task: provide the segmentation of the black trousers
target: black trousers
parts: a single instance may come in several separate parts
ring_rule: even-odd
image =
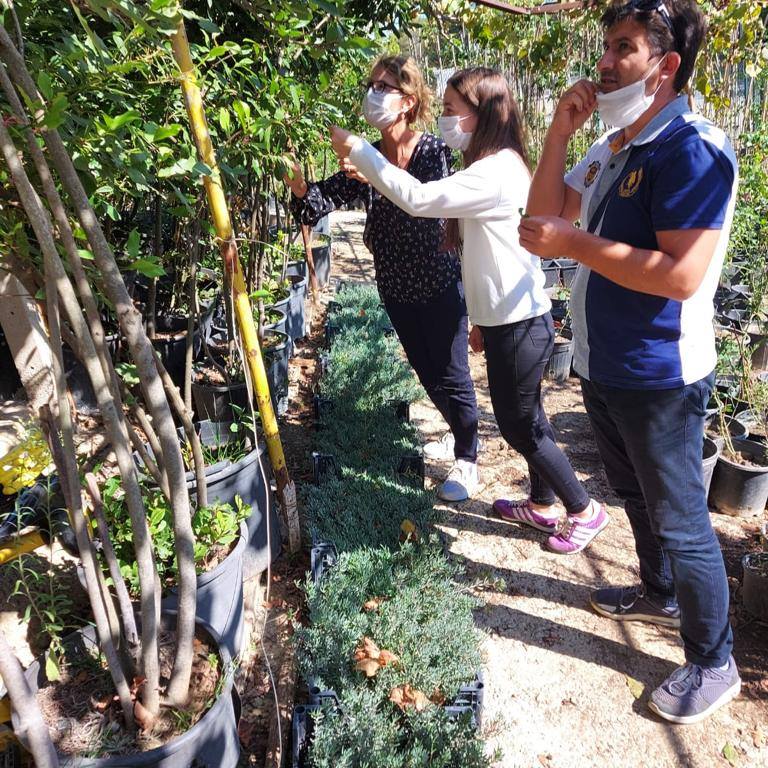
[[[555,441],[555,436],[542,407],[541,396],[541,381],[554,344],[554,332],[551,315],[547,314],[507,325],[481,327],[485,349],[489,386],[493,409],[500,431],[505,440],[527,460],[529,470],[532,502],[547,505],[554,503],[556,496],[560,498],[568,514],[576,514],[587,508],[590,498],[575,475],[567,458]]]
[[[423,304],[408,304],[385,300],[385,307],[410,363],[429,397],[448,424],[455,439],[455,458],[475,462],[477,455],[477,431],[478,419],[476,398],[468,364],[468,321],[462,286],[458,283],[433,300]]]

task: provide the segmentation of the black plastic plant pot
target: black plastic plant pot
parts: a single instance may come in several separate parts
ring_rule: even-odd
[[[224,385],[213,385],[193,381],[191,386],[195,412],[199,420],[210,420],[216,422],[232,421],[235,417],[234,406],[239,409],[247,409],[249,404],[247,385],[243,383],[234,383],[230,386]]]
[[[742,601],[746,610],[761,622],[768,622],[768,552],[746,554],[742,559],[743,576],[742,587]]]
[[[561,299],[551,298],[551,315],[554,321],[564,321],[568,311],[568,299]]]
[[[328,283],[330,278],[331,264],[331,246],[329,242],[328,244],[315,245],[312,249],[313,262],[315,269],[315,273],[317,278],[319,287],[324,288]]]
[[[708,496],[715,467],[721,452],[721,444],[710,438],[705,436],[703,446],[702,469],[702,473],[705,492]]]
[[[341,311],[342,307],[340,303],[334,300],[330,300],[327,305],[327,311],[329,315],[337,312]]]
[[[445,707],[446,712],[450,715],[457,717],[469,714],[473,727],[477,728],[478,730],[482,728],[482,721],[484,698],[484,679],[481,671],[478,672],[473,682],[462,686],[461,686],[453,702]]]
[[[731,438],[736,439],[746,439],[748,435],[748,429],[741,419],[733,416],[725,415],[721,417],[717,411],[706,417],[705,422],[706,428],[712,438],[719,446],[721,450],[724,443],[722,432],[723,427],[727,430]]]
[[[78,359],[70,347],[64,344],[62,348],[63,352],[64,371],[68,389],[71,394],[78,412],[84,415],[97,415],[100,410],[87,370]],[[120,344],[119,334],[115,333],[104,337],[112,359],[116,359]],[[11,358],[11,367],[17,378],[16,368]]]
[[[332,343],[333,345],[333,340],[340,330],[340,327],[333,322],[330,318],[326,323],[325,328],[325,344],[327,349],[331,349]]]
[[[552,353],[545,369],[545,377],[550,380],[559,383],[565,382],[569,378],[573,356],[573,342],[571,330],[566,329],[560,329],[555,340]]]
[[[423,456],[419,454],[403,455],[399,462],[397,470],[398,475],[404,480],[417,486],[423,488],[425,477],[425,464]]]
[[[287,334],[287,313],[283,310],[273,307],[266,311],[269,314],[273,313],[278,315],[278,319],[268,323],[265,323],[264,328],[265,331],[276,331]]]
[[[305,298],[307,282],[307,278],[298,276],[289,276],[291,283],[289,298],[287,328],[288,334],[292,342],[302,338],[306,335],[305,314]]]
[[[248,530],[245,522],[241,522],[239,538],[234,548],[222,562],[211,570],[197,576],[197,592],[196,615],[203,622],[211,627],[219,638],[221,647],[226,649],[231,658],[238,656],[242,649],[244,621],[243,588],[243,560],[248,542]],[[177,590],[173,589],[170,595],[162,600],[162,610],[176,611],[178,606],[178,597]]]
[[[559,270],[559,277],[560,281],[564,286],[569,287],[572,283],[578,268],[578,263],[575,259],[563,258],[556,260]]]
[[[81,758],[59,754],[59,763],[62,768],[192,768],[237,768],[240,756],[238,726],[240,714],[240,701],[233,684],[234,671],[231,667],[232,658],[211,627],[198,620],[198,626],[202,628],[218,646],[224,680],[218,691],[218,697],[210,708],[189,730],[157,748],[143,752],[100,758]],[[87,627],[66,638],[64,642],[70,654],[79,653],[82,658],[91,657],[97,650],[95,627]],[[24,673],[33,695],[42,687],[53,683],[46,677],[45,664],[36,659]],[[162,615],[163,625],[170,630],[175,626],[175,614],[168,612]],[[17,734],[23,734],[16,715],[12,711],[12,722]]]
[[[289,335],[278,331],[265,331],[263,348],[264,362],[267,369],[267,377],[269,384],[273,407],[278,415],[284,415],[288,406],[288,376],[289,360],[291,352],[291,345]]]
[[[556,260],[542,260],[542,267],[545,278],[545,283],[544,287],[547,288],[557,285],[559,281],[559,269]]]
[[[321,423],[323,416],[329,414],[333,409],[333,401],[329,398],[316,394],[313,398],[313,408],[316,428],[320,429],[322,425]]]
[[[332,542],[324,541],[318,541],[313,544],[310,552],[311,558],[310,572],[313,583],[318,584],[326,572],[332,568],[338,562],[338,552],[336,547]]]
[[[315,485],[319,485],[327,479],[340,479],[341,475],[335,457],[331,454],[325,454],[315,451],[311,454],[313,473],[313,480]]]
[[[159,353],[162,362],[176,386],[183,390],[186,356],[186,341],[188,320],[184,317],[165,316],[159,315],[156,322],[156,331],[164,336],[152,340],[152,344]],[[200,331],[196,328],[193,338],[193,354],[197,357],[201,342]]]
[[[741,517],[751,517],[762,514],[768,500],[768,467],[750,463],[746,464],[737,463],[721,452],[716,465],[709,493],[709,504],[716,510],[724,514]],[[765,445],[744,439],[733,439],[732,443],[735,451],[741,454],[745,459],[765,462],[768,449]]]

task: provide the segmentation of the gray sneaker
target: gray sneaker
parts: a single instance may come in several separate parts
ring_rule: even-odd
[[[610,587],[593,591],[590,596],[590,603],[593,609],[602,616],[621,621],[643,621],[676,628],[680,628],[680,610],[678,606],[665,607],[658,604],[645,594],[644,586],[640,585],[628,587]]]
[[[727,669],[707,668],[688,663],[675,670],[665,682],[653,692],[649,701],[649,708],[655,713],[666,720],[680,724],[691,724],[701,721],[735,698],[740,692],[741,682],[734,659],[730,655]]]

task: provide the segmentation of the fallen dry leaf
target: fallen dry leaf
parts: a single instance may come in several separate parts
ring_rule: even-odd
[[[378,659],[381,652],[376,643],[370,637],[363,637],[362,641],[355,651],[355,659],[359,661],[365,659]]]
[[[356,662],[355,667],[356,671],[362,672],[369,678],[373,677],[376,675],[380,668],[379,662],[374,659],[361,659]]]
[[[400,534],[399,539],[402,544],[407,541],[418,542],[419,540],[419,535],[418,530],[414,522],[407,518],[402,521],[400,528]]]
[[[387,599],[383,597],[374,597],[364,603],[363,610],[367,612],[371,612],[377,610]]]
[[[643,694],[645,689],[643,683],[627,675],[626,680],[627,685],[631,693],[635,699],[640,699]]]
[[[428,698],[423,692],[413,688],[408,684],[393,688],[390,692],[389,700],[391,701],[403,711],[412,708],[419,712],[423,711],[430,703]]]
[[[379,665],[383,667],[391,664],[395,664],[399,663],[399,657],[395,654],[387,650],[381,650],[378,660]]]

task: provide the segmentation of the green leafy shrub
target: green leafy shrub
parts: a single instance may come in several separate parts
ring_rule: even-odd
[[[194,555],[198,573],[204,572],[210,564],[211,558],[228,551],[239,535],[240,522],[251,514],[251,508],[237,498],[235,507],[217,502],[194,510],[192,524],[195,535]],[[135,594],[139,592],[138,567],[133,557],[133,535],[131,521],[124,501],[119,475],[107,480],[102,490],[105,515],[111,531],[114,549],[123,575],[131,592]],[[163,585],[171,585],[175,580],[176,570],[172,512],[167,499],[158,489],[147,489],[144,496],[147,517],[156,555],[158,574]]]
[[[471,614],[478,601],[460,590],[454,581],[458,568],[448,562],[439,547],[433,545],[421,546],[406,543],[397,551],[385,548],[356,550],[342,555],[339,562],[315,585],[308,582],[307,591],[311,626],[299,630],[299,666],[305,676],[315,676],[322,688],[331,688],[340,694],[365,682],[365,676],[355,668],[354,653],[362,638],[371,638],[379,647],[397,655],[400,662],[383,667],[367,683],[385,701],[393,688],[407,684],[433,698],[450,701],[461,685],[470,681],[479,667],[478,637]],[[367,605],[373,599],[376,606]]]
[[[398,546],[403,521],[407,520],[413,523],[420,536],[424,537],[440,514],[435,510],[433,493],[413,487],[381,474],[371,474],[342,467],[340,479],[331,479],[308,489],[306,500],[310,530],[314,539],[332,541],[341,552],[360,548],[384,546],[394,548]]]
[[[476,737],[467,717],[452,719],[439,707],[431,707],[421,713],[413,712],[403,714],[391,703],[378,701],[372,692],[364,689],[351,690],[341,697],[341,709],[326,705],[314,715],[314,734],[309,753],[310,764],[317,768],[487,768],[491,761],[484,753],[483,743]]]

